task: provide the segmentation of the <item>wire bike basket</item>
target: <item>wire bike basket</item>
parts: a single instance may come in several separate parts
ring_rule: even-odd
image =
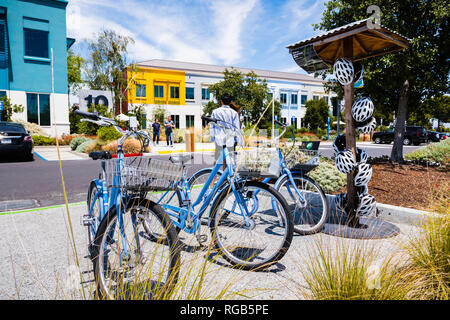
[[[288,148],[282,148],[282,152],[286,165],[290,171],[297,171],[301,170],[305,173],[310,171],[317,167],[320,162],[320,158],[317,150],[312,150],[294,147]]]
[[[110,187],[120,187],[132,192],[153,191],[160,191],[173,190],[176,182],[180,181],[182,179],[183,171],[183,166],[166,161],[155,159],[139,157],[129,157],[123,159],[123,165],[120,170],[119,175],[116,175],[117,165],[118,159],[111,159],[106,161],[106,177]]]
[[[253,148],[255,149],[238,151],[236,153],[236,167],[238,172],[240,176],[246,177],[257,178],[268,178],[266,177],[274,178],[278,178],[281,170],[280,163],[277,152],[275,148]]]

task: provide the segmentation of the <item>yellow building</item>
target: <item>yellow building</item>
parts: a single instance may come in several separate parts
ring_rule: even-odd
[[[132,72],[128,70],[127,75],[128,82],[131,82],[128,94],[128,103],[139,105],[185,105],[185,72],[180,71],[157,69],[142,67],[138,66],[136,71]]]

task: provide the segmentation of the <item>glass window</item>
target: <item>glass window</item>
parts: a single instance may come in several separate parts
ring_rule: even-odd
[[[175,128],[179,129],[180,128],[180,124],[179,115],[171,115],[171,120],[174,122]]]
[[[186,128],[189,128],[194,127],[194,115],[186,115]]]
[[[38,124],[42,126],[50,126],[50,94],[45,94],[27,93],[27,121],[29,122]]]
[[[313,96],[313,100],[319,100],[319,96]]]
[[[164,87],[161,85],[155,85],[154,88],[154,97],[157,98],[163,98],[164,96]]]
[[[280,101],[282,104],[286,104],[287,102],[287,94],[285,93],[280,93]]]
[[[291,104],[293,105],[297,105],[298,103],[298,95],[296,94],[291,94]]]
[[[202,100],[210,100],[210,93],[208,88],[202,88]]]
[[[40,123],[38,123],[42,126],[50,126],[50,96],[47,94],[39,94],[39,113]]]
[[[327,96],[324,97],[326,103],[328,104],[329,102],[329,97]]]
[[[27,93],[27,121],[33,123],[39,124],[38,100],[38,94],[31,93]]]
[[[296,117],[292,117],[291,120],[291,125],[295,128],[297,128],[297,118]]]
[[[24,28],[25,52],[25,56],[37,57],[44,58],[49,58],[48,37],[48,31],[44,31]]]
[[[307,95],[301,95],[301,105],[305,105],[307,100]]]
[[[144,84],[137,84],[136,87],[136,97],[146,97],[146,85]]]
[[[186,99],[195,99],[194,90],[194,88],[190,87],[186,87]]]
[[[177,86],[171,86],[170,89],[170,98],[173,99],[178,99],[179,97],[179,87]]]

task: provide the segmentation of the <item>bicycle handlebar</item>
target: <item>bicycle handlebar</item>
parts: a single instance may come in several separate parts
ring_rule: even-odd
[[[76,110],[75,109],[74,114],[90,119],[95,121],[100,120],[100,116],[96,113],[86,112],[78,110]]]

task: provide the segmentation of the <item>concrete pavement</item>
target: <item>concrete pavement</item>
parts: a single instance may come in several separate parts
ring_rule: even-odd
[[[86,212],[85,202],[69,205],[69,213],[64,206],[46,208],[36,211],[30,210],[0,215],[0,275],[0,299],[82,299],[91,297],[93,290],[93,279],[92,264],[87,257],[87,230],[79,224],[81,216]],[[397,229],[398,233],[385,235],[376,240],[366,240],[345,238],[324,233],[306,236],[295,235],[291,246],[285,257],[278,263],[265,272],[251,272],[232,269],[222,260],[208,261],[205,282],[205,295],[213,296],[226,286],[230,286],[229,292],[244,290],[250,299],[303,299],[302,289],[307,287],[301,272],[307,262],[308,255],[315,252],[317,243],[333,248],[339,243],[347,246],[360,245],[367,247],[376,247],[378,261],[400,251],[401,244],[406,241],[410,235],[417,233],[419,229],[415,226],[416,221],[407,221],[399,222],[386,220],[380,218],[367,218],[362,222],[377,228]],[[189,249],[183,252],[182,257],[183,266],[182,276],[192,265],[199,268],[206,257],[206,249],[199,248],[194,237],[182,232],[179,236]],[[73,282],[74,273],[77,269],[76,259],[78,259],[82,277]],[[326,227],[329,231],[338,228],[338,226],[330,222]],[[231,296],[235,299],[244,298],[239,296]],[[202,229],[202,233],[207,233],[207,229]],[[85,291],[83,297],[82,286]]]

